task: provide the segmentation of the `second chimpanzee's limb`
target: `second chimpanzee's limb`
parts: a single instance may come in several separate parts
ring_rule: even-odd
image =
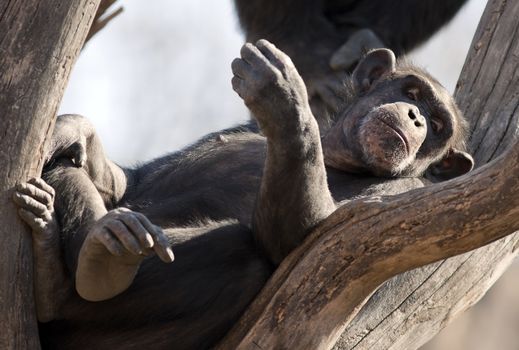
[[[277,264],[304,239],[309,230],[333,211],[335,206],[327,185],[326,174],[317,123],[310,110],[305,86],[289,57],[265,40],[260,40],[256,45],[248,44],[243,46],[240,59],[236,59],[232,65],[234,75],[233,86],[257,119],[262,131],[267,138],[267,152],[266,161],[253,219],[253,229],[256,238],[271,260]]]
[[[241,24],[249,41],[255,41],[261,38],[265,38],[272,41],[285,51],[292,55],[291,50],[283,45],[301,46],[303,50],[310,50],[318,43],[313,43],[308,39],[325,40],[331,36],[336,36],[344,42],[349,38],[351,34],[361,29],[369,28],[382,39],[384,44],[398,55],[407,52],[429,38],[455,15],[468,0],[402,0],[396,1],[376,0],[240,0],[235,0],[236,7]]]
[[[385,43],[385,47],[390,48],[398,56],[408,52],[428,39],[453,17],[468,0],[401,0],[397,1],[377,0],[327,0],[325,6],[326,15],[337,28],[339,32],[349,36],[352,30],[363,28],[370,28]]]

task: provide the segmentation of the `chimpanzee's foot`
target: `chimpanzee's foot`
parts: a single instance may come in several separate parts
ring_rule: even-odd
[[[262,132],[269,138],[282,139],[286,136],[301,135],[309,120],[313,119],[308,102],[308,97],[305,85],[290,58],[272,44],[265,40],[259,40],[256,45],[248,43],[241,48],[241,58],[235,59],[232,63],[232,69],[234,76],[232,80],[233,88],[244,101],[258,121]]]
[[[54,201],[54,189],[46,183],[40,178],[31,178],[28,182],[17,185],[16,190],[13,196],[14,201],[19,207],[19,214],[23,221],[31,227],[33,234],[33,244],[46,248],[59,244],[59,228],[55,214],[53,205]]]
[[[60,248],[60,229],[54,211],[54,189],[39,178],[32,178],[27,183],[19,184],[16,188],[13,198],[19,209],[19,214],[23,221],[31,227],[33,240],[34,274],[34,282],[37,317],[40,322],[47,322],[58,318],[66,296],[73,288],[67,275]]]
[[[90,230],[80,250],[76,275],[76,288],[79,294],[84,298],[91,301],[98,301],[107,299],[121,293],[130,286],[144,258],[152,253],[156,253],[162,261],[169,263],[173,261],[174,257],[167,238],[161,229],[153,224],[143,215],[125,208],[119,208],[109,212],[99,220],[95,224]]]

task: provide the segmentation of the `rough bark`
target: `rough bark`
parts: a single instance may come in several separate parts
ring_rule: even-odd
[[[32,260],[30,236],[28,229],[18,219],[15,208],[11,201],[12,189],[16,183],[40,174],[42,165],[46,137],[51,133],[56,113],[71,67],[79,52],[94,16],[99,0],[8,0],[0,2],[0,189],[0,247],[4,247],[0,260],[0,349],[39,349],[39,344],[35,316],[32,289]]]
[[[515,256],[519,242],[519,235],[514,234],[483,248],[402,274],[385,283],[369,300],[360,313],[355,316],[365,300],[381,282],[400,272],[470,250],[511,233],[519,228],[517,214],[518,164],[519,146],[505,155],[465,177],[431,187],[373,201],[358,201],[341,208],[321,225],[311,237],[284,262],[238,324],[221,344],[221,348],[331,348],[341,334],[337,349],[411,349],[419,347],[434,335],[453,317],[479,300]],[[487,5],[458,85],[456,96],[461,108],[473,123],[471,142],[478,165],[497,158],[506,147],[514,143],[518,125],[519,89],[518,71],[519,43],[518,29],[519,3],[505,0],[493,0]]]

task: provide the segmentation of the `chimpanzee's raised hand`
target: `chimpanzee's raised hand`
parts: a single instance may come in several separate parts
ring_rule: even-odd
[[[256,118],[263,133],[269,138],[278,138],[287,135],[298,135],[305,128],[305,124],[309,119],[313,118],[309,107],[307,91],[303,80],[289,57],[266,40],[259,40],[255,45],[248,43],[241,48],[241,57],[234,60],[231,67],[234,75],[232,82],[233,88],[240,96]]]

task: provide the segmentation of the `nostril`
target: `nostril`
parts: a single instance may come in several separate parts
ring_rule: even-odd
[[[418,121],[415,121],[414,124],[416,127],[420,127],[424,125]]]
[[[416,115],[415,111],[411,109],[410,109],[408,113],[408,115],[411,120],[415,120],[417,118]]]

